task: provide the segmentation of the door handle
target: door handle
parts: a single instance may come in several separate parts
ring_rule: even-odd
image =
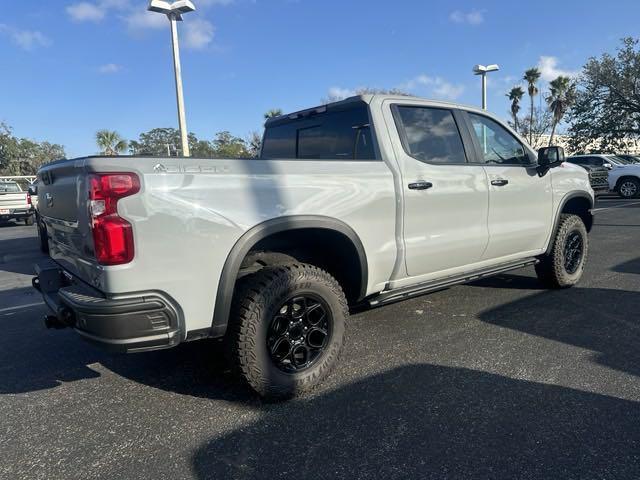
[[[408,184],[408,188],[412,190],[425,190],[429,189],[433,187],[433,184],[430,182],[422,181],[418,181],[413,183]]]
[[[504,179],[496,179],[491,181],[491,185],[496,186],[504,186],[508,184],[509,183],[508,180]]]

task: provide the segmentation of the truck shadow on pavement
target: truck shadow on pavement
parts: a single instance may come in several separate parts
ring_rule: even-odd
[[[614,272],[636,274],[640,274],[640,257],[635,259],[634,259],[616,266],[613,269]]]
[[[256,423],[208,441],[193,454],[193,470],[200,479],[298,478],[309,479],[344,478],[579,478],[637,478],[640,474],[640,429],[629,427],[640,423],[640,403],[563,387],[513,379],[478,371],[425,364],[399,367],[315,397],[286,404],[265,406],[265,417]]]
[[[613,289],[595,288],[581,288],[579,285],[570,289],[541,292],[482,312],[479,317],[483,322],[593,351],[593,359],[597,363],[616,370],[640,377],[640,317],[637,313],[637,306],[640,301],[640,292]],[[479,287],[505,288],[540,289],[535,278],[515,275],[503,275],[471,284]]]

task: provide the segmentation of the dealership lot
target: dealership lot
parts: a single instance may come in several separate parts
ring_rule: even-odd
[[[194,343],[171,350],[126,356],[107,353],[81,341],[72,331],[46,331],[41,320],[45,310],[37,293],[31,288],[32,264],[40,258],[35,227],[0,225],[0,410],[4,416],[0,430],[0,478],[329,478],[349,476],[355,478],[640,478],[640,201],[611,198],[599,200],[586,273],[578,287],[564,291],[541,290],[531,267],[352,316],[342,365],[314,395],[284,404],[265,404],[234,382],[215,342]]]

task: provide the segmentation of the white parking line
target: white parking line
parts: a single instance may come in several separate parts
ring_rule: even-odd
[[[14,311],[33,307],[43,305],[43,302],[39,302],[35,303],[32,303],[18,306],[0,309],[0,313],[2,313]]]
[[[622,208],[634,205],[636,205],[640,204],[640,201],[636,202],[626,203],[625,204],[612,206],[610,207],[606,207],[594,209],[593,208],[592,212],[596,212],[611,209]]]

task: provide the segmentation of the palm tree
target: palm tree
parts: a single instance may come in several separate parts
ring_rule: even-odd
[[[519,86],[512,88],[506,96],[508,97],[511,102],[511,113],[513,118],[514,124],[514,128],[517,133],[518,129],[518,113],[520,110],[520,102],[524,95],[523,89]]]
[[[105,155],[114,156],[126,150],[128,146],[128,142],[121,137],[117,132],[104,129],[96,132],[96,143],[101,150],[101,154]]]
[[[264,119],[268,119],[275,117],[280,116],[284,113],[283,112],[282,110],[278,108],[268,110],[264,115]]]
[[[556,127],[560,122],[568,109],[575,102],[576,90],[575,84],[568,76],[560,76],[549,83],[550,93],[546,99],[553,116],[553,120],[551,133],[549,142],[550,147],[553,143]]]
[[[529,136],[529,140],[530,144],[533,143],[533,135],[532,128],[534,121],[534,97],[539,91],[536,84],[539,79],[541,75],[540,71],[536,68],[529,68],[525,73],[523,79],[527,82],[528,88],[528,93],[530,97],[531,104],[530,111]]]

